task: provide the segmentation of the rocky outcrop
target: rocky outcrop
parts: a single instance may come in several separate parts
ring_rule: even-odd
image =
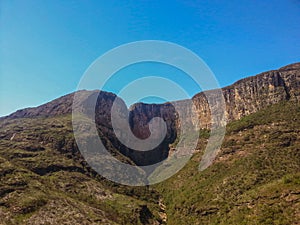
[[[185,117],[188,123],[199,124],[199,128],[210,128],[211,122],[211,111],[218,107],[218,102],[214,101],[217,97],[217,92],[213,90],[195,95],[192,99],[194,106],[195,114],[192,113],[187,101],[180,101],[171,103],[159,104],[151,104],[137,103],[130,107],[129,114],[129,121],[131,129],[134,135],[142,139],[148,138],[150,134],[149,123],[152,118],[157,117],[163,118],[167,126],[167,133],[166,137],[160,146],[152,151],[144,152],[140,152],[129,149],[117,141],[112,131],[109,135],[118,148],[124,154],[140,165],[145,165],[161,161],[167,157],[169,151],[168,144],[174,142],[177,136],[177,131],[181,124],[174,106],[178,107],[180,110],[184,111]],[[239,81],[230,86],[223,88],[222,91],[225,101],[225,112],[228,122],[239,119],[244,116],[254,113],[265,107],[285,100],[294,101],[300,101],[300,62],[284,67],[280,69],[262,73],[255,76],[246,78]],[[103,123],[99,119],[98,123],[104,124],[111,124],[108,119]],[[208,96],[213,104],[210,108],[207,100]],[[97,115],[106,115],[107,109]],[[95,111],[101,112],[101,107]],[[99,101],[106,98],[99,97]],[[103,101],[101,105],[106,103]]]
[[[221,89],[226,103],[226,108],[227,120],[231,121],[239,119],[244,116],[251,114],[265,107],[285,100],[300,101],[300,63],[296,63],[279,69],[262,73],[258,75],[246,78],[238,81],[232,85]],[[194,95],[193,99],[200,122],[200,126],[203,128],[209,128],[210,122],[210,109],[204,92]]]
[[[276,70],[263,73],[256,76],[243,79],[230,86],[223,89],[224,96],[226,100],[228,118],[230,121],[234,120],[239,119],[244,116],[255,112],[269,105],[277,103],[284,100],[300,101],[300,64],[298,63]]]
[[[238,81],[232,85],[222,88],[222,92],[224,97],[226,110],[225,111],[228,122],[239,119],[244,116],[248,115],[268,106],[285,100],[296,101],[300,101],[300,63],[296,63],[279,69],[262,73],[258,75],[246,78]],[[159,104],[151,104],[137,103],[131,107],[131,115],[130,119],[133,132],[138,136],[145,138],[150,133],[147,125],[151,118],[158,116],[160,116],[166,121],[168,128],[168,137],[171,142],[176,136],[176,128],[181,125],[171,103]],[[196,95],[192,98],[196,113],[191,119],[192,123],[199,123],[200,128],[209,128],[211,123],[211,109],[213,109],[217,106],[217,102],[210,107],[208,103],[207,96],[214,98],[214,90],[210,91],[202,92]],[[191,112],[186,111],[186,116],[191,115]],[[184,106],[184,101],[180,104]]]
[[[168,145],[176,140],[178,128],[182,125],[174,106],[175,105],[185,112],[186,119],[189,123],[198,124],[200,128],[210,128],[211,122],[211,111],[218,107],[218,102],[214,101],[210,109],[208,102],[208,96],[213,99],[216,94],[214,90],[199,93],[192,98],[196,114],[192,114],[191,109],[187,106],[188,101],[184,100],[171,103],[159,104],[152,104],[136,103],[128,110],[124,102],[113,93],[94,91],[79,91],[84,114],[93,114],[95,111],[95,118],[99,131],[100,135],[105,142],[109,141],[116,149],[133,160],[137,165],[146,165],[155,163],[165,159],[168,155]],[[225,113],[228,121],[236,120],[246,115],[256,112],[265,107],[285,100],[294,101],[300,101],[300,63],[295,63],[276,70],[265,72],[255,76],[246,78],[238,81],[232,85],[223,88],[222,91],[225,101]],[[123,117],[128,114],[129,125],[131,130],[135,136],[141,139],[146,139],[150,134],[149,123],[153,117],[160,117],[166,122],[167,132],[166,136],[161,145],[154,149],[146,152],[136,151],[127,147],[118,140],[112,126],[111,115],[111,111],[113,104],[117,98],[120,109],[119,113]],[[62,97],[35,108],[22,109],[4,118],[43,117],[54,116],[71,113],[74,93]],[[94,107],[92,102],[97,102],[96,107]],[[125,132],[121,135],[130,135]],[[73,107],[77,107],[76,103]]]
[[[176,113],[171,104],[147,104],[139,103],[134,105],[128,110],[124,102],[115,95],[105,92],[101,92],[97,95],[97,99],[95,119],[100,135],[108,137],[110,143],[124,155],[128,157],[139,166],[145,166],[157,163],[168,157],[168,145],[176,140]],[[163,118],[167,125],[167,129],[166,136],[159,146],[149,151],[140,151],[132,149],[121,142],[116,135],[116,132],[120,132],[124,139],[129,139],[132,134],[141,139],[145,139],[150,136],[149,121],[155,117]],[[128,117],[124,123],[126,123],[124,126],[128,125],[130,131],[124,132],[125,128],[118,130],[112,125],[111,113],[114,102],[116,103],[118,111],[119,117]]]

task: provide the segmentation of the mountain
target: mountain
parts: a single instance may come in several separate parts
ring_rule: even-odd
[[[245,78],[229,86],[222,89],[223,94],[226,101],[227,114],[229,121],[235,120],[255,112],[266,106],[276,103],[283,100],[287,100],[300,101],[300,92],[299,88],[300,84],[300,63],[294,63],[278,69],[262,73],[255,76]],[[3,118],[17,118],[46,117],[72,113],[73,93],[59,98],[38,107],[30,108],[19,110]],[[142,113],[147,117],[151,117],[151,115],[156,115],[161,112],[165,112],[168,113],[170,103],[162,104],[153,104],[137,103],[131,107],[133,121],[136,116],[140,121]],[[203,127],[207,127],[208,125],[209,109],[205,93],[201,92],[192,98],[198,112],[198,116]],[[116,98],[115,94],[102,91],[100,100],[102,101],[101,106],[107,104],[104,99],[108,100],[112,100]],[[94,96],[99,94],[98,91],[86,91],[82,90],[82,98],[88,100]],[[135,129],[135,123],[132,128]],[[214,91],[206,91],[209,93]]]
[[[163,197],[169,224],[253,224],[299,224],[300,218],[300,114],[300,106],[299,102],[284,101],[267,107],[257,112],[232,122],[227,125],[225,138],[220,151],[211,166],[200,173],[198,169],[204,147],[201,143],[198,147],[199,153],[195,154],[186,166],[178,173],[166,181],[155,186],[155,188]],[[202,143],[206,141],[206,135],[202,135],[201,139]]]
[[[76,96],[81,99],[75,107],[82,107],[85,115],[95,111],[95,118],[99,131],[103,136],[108,138],[109,145],[113,145],[115,149],[131,159],[136,164],[141,166],[150,165],[161,161],[169,156],[169,150],[168,146],[178,138],[177,131],[182,122],[176,112],[179,108],[185,116],[183,118],[187,124],[191,123],[190,127],[195,127],[199,126],[200,129],[210,129],[211,125],[211,109],[216,114],[219,105],[215,102],[218,97],[217,91],[213,90],[197,94],[192,99],[195,109],[195,113],[190,112],[189,100],[186,100],[162,104],[151,104],[137,103],[132,106],[128,110],[123,100],[116,96],[115,94],[102,91],[79,91]],[[300,102],[300,63],[295,63],[276,70],[265,72],[255,76],[246,78],[239,81],[230,86],[223,88],[222,91],[225,101],[225,116],[229,122],[258,111],[270,105],[286,100]],[[111,115],[111,110],[115,99],[118,99],[118,103],[122,116],[129,114],[129,119],[130,127],[134,135],[143,139],[149,137],[150,133],[148,124],[152,118],[157,117],[163,118],[167,125],[167,133],[165,138],[158,147],[150,151],[144,152],[138,151],[128,148],[120,142],[116,136],[112,126]],[[51,117],[61,115],[71,114],[74,93],[72,93],[35,108],[22,109],[6,117],[10,119],[17,118]],[[92,102],[96,102],[96,108],[92,107]],[[210,109],[208,97],[210,99],[212,107]],[[217,117],[222,118],[222,114]]]
[[[1,179],[0,194],[0,216],[6,224],[58,224],[62,223],[79,224],[163,224],[167,220],[168,224],[296,224],[300,219],[299,205],[300,149],[299,139],[300,97],[300,62],[251,77],[245,78],[221,90],[225,100],[228,124],[224,143],[213,164],[206,170],[199,172],[198,167],[209,134],[210,122],[210,111],[207,96],[214,96],[214,90],[195,95],[192,99],[195,106],[196,114],[187,113],[190,124],[200,122],[200,138],[196,153],[189,162],[180,172],[161,184],[148,187],[131,187],[115,184],[98,175],[87,164],[79,152],[72,131],[71,113],[74,93],[62,97],[38,107],[20,110],[6,117],[0,119],[0,175]],[[90,102],[97,101],[95,110],[97,127],[102,140],[113,155],[122,161],[134,165],[148,165],[162,160],[168,157],[173,146],[178,138],[177,130],[180,125],[174,104],[184,110],[188,101],[160,104],[150,104],[138,103],[127,109],[123,101],[113,94],[101,91],[79,91],[86,115],[94,111]],[[167,134],[160,146],[148,152],[139,152],[128,148],[119,141],[113,131],[110,114],[114,99],[118,99],[124,113],[128,113],[130,129],[138,138],[147,138],[150,133],[148,124],[151,119],[158,116],[164,119],[167,125]],[[150,173],[154,172],[141,170],[140,173]]]

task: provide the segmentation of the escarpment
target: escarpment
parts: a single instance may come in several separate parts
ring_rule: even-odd
[[[254,113],[270,105],[275,104],[281,101],[300,101],[300,62],[283,67],[278,70],[268,71],[255,76],[249,77],[238,81],[232,85],[222,88],[222,92],[225,102],[225,113],[228,122],[239,119],[244,116]],[[172,141],[176,135],[171,132],[175,132],[179,125],[178,116],[176,116],[174,110],[171,110],[172,105],[171,103],[159,104],[151,104],[137,103],[132,108],[131,115],[132,129],[135,134],[142,134],[142,137],[147,136],[145,133],[149,132],[147,125],[151,118],[156,116],[160,116],[165,120],[168,125],[168,136]],[[213,98],[215,90],[198,93],[192,99],[196,112],[190,120],[193,123],[198,123],[200,128],[209,128],[211,123],[211,109],[218,107],[217,103],[210,106],[206,96]],[[185,108],[187,117],[193,114]]]
[[[226,99],[228,118],[230,121],[234,120],[239,119],[244,116],[255,112],[265,107],[279,102],[285,100],[300,101],[300,64],[296,64],[290,66],[284,67],[278,70],[271,71],[260,74],[256,76],[243,79],[228,87],[223,89],[225,99]]]
[[[285,100],[296,101],[300,102],[300,62],[283,67],[278,70],[268,71],[255,76],[249,77],[238,81],[232,85],[222,88],[223,95],[225,100],[227,119],[229,121],[237,120],[244,116],[254,113],[261,109],[265,108],[265,107]],[[193,101],[196,107],[197,114],[202,128],[208,128],[210,123],[210,108],[206,99],[205,93],[201,92],[193,97]],[[214,108],[214,105],[210,106]]]
[[[207,91],[197,94],[191,99],[194,105],[194,115],[188,105],[189,100],[183,100],[171,103],[155,104],[136,103],[128,109],[123,101],[114,94],[102,91],[87,91],[83,90],[79,91],[81,100],[80,106],[85,114],[94,113],[97,126],[100,136],[105,137],[106,145],[111,145],[138,165],[147,165],[159,162],[168,157],[169,150],[168,145],[176,140],[181,123],[178,113],[175,109],[181,109],[184,113],[186,122],[199,128],[204,128],[209,129],[211,124],[211,111],[218,107],[218,102],[216,101],[209,107],[207,96],[213,99],[216,90]],[[224,112],[228,121],[238,120],[244,116],[254,113],[267,106],[283,101],[300,101],[300,63],[296,63],[281,68],[277,70],[273,70],[240,80],[229,86],[222,88],[221,92],[225,100]],[[118,99],[120,109],[118,112],[121,117],[128,116],[128,122],[131,132],[137,137],[141,139],[145,139],[150,136],[149,122],[155,117],[160,117],[165,121],[167,130],[165,138],[158,147],[150,151],[145,152],[137,151],[128,147],[119,141],[112,126],[111,115],[111,110],[116,99]],[[80,107],[73,103],[73,99],[74,93],[72,93],[35,108],[22,109],[4,118],[21,118],[48,117],[72,113],[72,107]],[[119,131],[125,138],[128,133]]]

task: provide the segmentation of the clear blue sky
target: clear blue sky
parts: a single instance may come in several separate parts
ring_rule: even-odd
[[[119,45],[134,41],[152,39],[163,40],[177,43],[190,49],[196,53],[205,61],[215,74],[221,86],[226,86],[241,78],[272,69],[276,69],[287,64],[300,61],[300,0],[244,1],[218,1],[214,0],[204,1],[187,0],[177,1],[79,1],[30,1],[1,0],[0,5],[0,109],[0,116],[8,114],[18,109],[31,106],[36,106],[75,90],[80,78],[89,65],[98,57],[107,51]],[[114,91],[118,89],[113,83],[107,86],[107,90]],[[191,86],[189,91],[190,95],[196,94],[197,89]]]

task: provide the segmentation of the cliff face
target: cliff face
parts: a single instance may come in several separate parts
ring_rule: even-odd
[[[232,85],[222,89],[223,95],[225,99],[226,107],[227,120],[231,121],[239,119],[244,116],[254,113],[261,109],[284,100],[296,101],[300,102],[300,63],[296,63],[276,70],[265,72],[255,76],[246,78],[238,81]],[[200,126],[203,128],[208,128],[210,123],[210,110],[205,96],[202,92],[193,97],[194,102],[200,122]]]
[[[247,78],[239,81],[232,85],[223,89],[224,96],[226,100],[228,118],[230,121],[234,120],[239,119],[244,116],[255,112],[269,105],[277,103],[284,100],[300,101],[300,63],[285,67],[278,70],[271,71],[260,74],[256,76]]]
[[[244,116],[254,113],[261,109],[284,100],[296,101],[300,101],[300,63],[296,63],[276,70],[265,72],[255,76],[246,78],[238,81],[232,85],[221,89],[225,100],[226,108],[226,114],[228,122],[239,119]],[[171,104],[169,103],[159,105],[138,103],[133,108],[132,114],[133,130],[136,134],[139,128],[145,128],[145,124],[154,116],[162,116],[167,123],[170,130],[175,127],[179,126],[174,113],[170,108]],[[211,111],[208,103],[207,96],[214,96],[214,90],[204,93],[202,92],[196,95],[192,98],[196,113],[190,120],[194,123],[199,123],[200,128],[209,128],[211,121]],[[192,113],[187,111],[186,113],[187,117]],[[212,109],[214,109],[216,105],[212,105]],[[184,103],[180,104],[184,107]]]
[[[225,101],[226,112],[225,112],[228,122],[239,119],[244,116],[254,113],[268,106],[285,100],[294,101],[300,101],[300,63],[296,63],[273,71],[265,72],[255,76],[246,78],[239,81],[230,86],[223,88],[222,91]],[[175,109],[171,103],[159,104],[151,104],[137,103],[130,108],[130,125],[133,132],[138,138],[147,138],[150,134],[148,123],[154,117],[159,117],[163,118],[167,125],[167,134],[163,146],[155,151],[153,156],[159,161],[165,158],[169,154],[166,151],[166,143],[170,143],[174,142],[177,136],[178,128],[181,124]],[[188,122],[195,124],[199,124],[199,127],[209,129],[211,124],[211,110],[208,103],[207,96],[209,96],[213,99],[216,94],[214,90],[204,93],[200,93],[192,98],[196,113],[193,115],[191,111],[186,106],[185,101],[174,102],[178,107],[184,111]],[[144,153],[139,157],[135,159],[141,161],[145,158],[147,153]],[[217,103],[212,106],[212,110],[215,110]]]
[[[181,125],[178,115],[174,107],[174,104],[185,112],[185,119],[188,123],[199,124],[199,128],[209,128],[211,121],[211,110],[208,104],[207,96],[214,97],[215,91],[213,90],[205,93],[199,93],[192,98],[196,114],[192,114],[191,109],[187,107],[188,101],[185,100],[171,103],[159,104],[149,104],[139,103],[135,104],[128,110],[123,101],[115,95],[111,93],[95,91],[80,91],[84,113],[90,113],[94,110],[90,102],[97,101],[95,113],[95,117],[99,132],[103,136],[107,137],[112,145],[119,151],[133,160],[137,165],[146,165],[155,163],[160,161],[168,156],[168,144],[174,142],[177,136],[178,129]],[[279,102],[284,100],[295,101],[300,101],[300,63],[295,63],[274,71],[265,72],[255,76],[246,78],[239,81],[230,86],[223,88],[222,92],[225,100],[227,121],[232,121],[255,112],[265,107]],[[121,116],[129,114],[129,125],[134,135],[139,138],[144,139],[150,135],[149,125],[148,124],[153,117],[160,117],[165,121],[167,126],[167,134],[161,145],[151,151],[145,152],[136,151],[128,148],[119,141],[112,127],[111,114],[112,104],[117,97],[119,101],[120,111]],[[20,110],[6,117],[7,118],[38,117],[36,116],[46,117],[72,113],[73,94],[69,94],[38,107]],[[216,109],[217,103],[212,105],[212,110]],[[124,133],[125,136],[129,134]]]

